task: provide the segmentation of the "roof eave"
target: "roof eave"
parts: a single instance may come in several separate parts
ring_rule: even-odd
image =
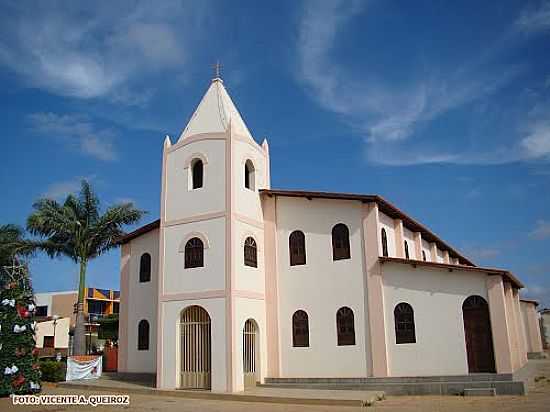
[[[423,261],[419,260],[390,257],[379,257],[379,260],[382,264],[386,263],[407,264],[415,267],[420,266],[429,267],[437,269],[446,269],[450,271],[468,271],[481,273],[485,273],[489,275],[500,275],[508,279],[516,288],[520,289],[524,287],[523,283],[512,273],[506,270],[494,268],[489,268],[476,266],[458,265],[444,263]]]

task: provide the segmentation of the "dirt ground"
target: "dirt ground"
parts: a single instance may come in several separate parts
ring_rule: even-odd
[[[130,406],[14,406],[9,398],[0,398],[0,412],[17,410],[34,411],[93,411],[98,412],[127,410],[143,412],[185,412],[189,411],[224,412],[241,412],[245,410],[264,412],[285,412],[294,411],[305,412],[324,411],[328,412],[361,410],[376,412],[456,412],[462,411],[483,412],[550,412],[550,361],[545,361],[543,367],[536,370],[537,382],[530,385],[528,396],[467,397],[454,396],[445,396],[389,397],[368,408],[352,407],[288,405],[268,403],[249,403],[230,401],[199,400],[176,397],[134,394],[130,394]],[[43,394],[85,395],[100,394],[105,396],[106,392],[97,392],[48,386],[44,388]]]

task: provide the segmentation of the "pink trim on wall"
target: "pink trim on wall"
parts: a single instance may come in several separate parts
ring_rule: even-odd
[[[165,241],[166,206],[167,176],[167,157],[171,147],[168,136],[164,143],[162,164],[161,187],[160,224],[159,229],[159,266],[158,271],[157,328],[157,359],[156,384],[157,388],[162,388],[164,384],[163,367],[163,356],[164,352],[163,341],[163,304],[160,297],[164,294],[164,263]]]
[[[205,133],[201,134],[197,134],[186,138],[179,141],[167,149],[168,154],[169,153],[174,151],[189,144],[200,141],[207,140],[226,140],[226,134],[222,133],[212,134],[214,133]]]
[[[234,214],[233,212],[233,216],[236,220],[241,222],[255,227],[262,230],[264,229],[264,223],[241,214],[235,212]]]
[[[226,290],[208,290],[210,291],[190,292],[175,293],[169,294],[165,294],[161,296],[161,302],[177,301],[192,300],[196,300],[218,298],[222,298],[226,297]]]
[[[443,259],[444,263],[449,264],[450,262],[450,258],[448,250],[444,250],[443,253]]]
[[[280,377],[279,333],[278,306],[277,249],[276,202],[276,196],[271,197],[262,197],[264,228],[265,284],[265,288],[266,294],[265,298],[266,304],[267,352],[268,361],[267,364],[267,376],[272,377]]]
[[[415,252],[417,261],[418,260],[423,260],[422,253],[422,237],[420,232],[414,232]]]
[[[518,355],[520,363],[520,367],[524,366],[527,362],[527,345],[524,327],[523,326],[519,295],[519,291],[517,288],[513,288],[513,306],[515,315],[516,323],[516,330],[518,334]]]
[[[540,331],[539,323],[535,304],[531,302],[524,302],[527,306],[526,311],[527,323],[526,328],[530,347],[527,349],[531,352],[543,352],[542,341]]]
[[[270,162],[269,145],[267,139],[264,139],[262,146],[263,149],[265,154],[265,185],[264,185],[266,189],[270,189],[271,188],[270,177],[271,173],[270,172]]]
[[[385,327],[384,310],[383,284],[381,268],[379,261],[379,255],[380,255],[378,238],[379,224],[378,206],[375,202],[362,205],[362,225],[364,257],[364,263],[366,282],[366,302],[369,334],[367,342],[370,342],[370,366],[369,374],[374,377],[385,377],[389,375]]]
[[[406,257],[405,256],[404,249],[404,236],[403,221],[400,219],[394,219],[395,244],[397,257],[402,258]]]
[[[513,373],[512,354],[512,347],[508,327],[508,320],[506,306],[506,301],[503,278],[499,275],[492,275],[487,277],[487,289],[492,333],[496,368],[497,373]]]
[[[265,296],[264,293],[251,291],[243,290],[233,290],[232,294],[234,298],[243,298],[257,300],[265,300]]]
[[[232,393],[234,380],[233,377],[233,311],[234,307],[232,294],[233,276],[233,261],[232,257],[233,229],[232,219],[233,213],[233,166],[232,143],[232,128],[230,119],[225,146],[226,178],[226,239],[226,283],[225,287],[226,293],[226,376],[227,391]]]
[[[118,369],[119,372],[127,372],[128,364],[128,332],[129,288],[130,263],[131,247],[131,243],[121,245],[120,288],[120,304],[119,327]]]
[[[513,297],[512,286],[509,282],[504,282],[504,290],[506,302],[506,316],[508,323],[508,332],[510,337],[512,356],[512,367],[514,371],[517,370],[520,364],[519,356],[519,343],[517,338],[518,336],[516,328],[516,321],[514,313]]]
[[[193,216],[186,218],[172,220],[164,222],[164,226],[166,227],[183,224],[198,222],[207,220],[211,220],[220,218],[225,217],[226,214],[224,210],[219,212],[215,212],[198,215]]]
[[[430,258],[432,262],[438,262],[437,249],[437,245],[434,243],[430,243]]]

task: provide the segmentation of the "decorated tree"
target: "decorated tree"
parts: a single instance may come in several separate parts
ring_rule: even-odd
[[[33,292],[26,265],[20,263],[17,259],[13,259],[11,266],[0,266],[0,375],[1,379],[0,388],[0,396],[38,392],[40,388],[40,373],[34,339],[35,329],[34,313],[35,309]]]

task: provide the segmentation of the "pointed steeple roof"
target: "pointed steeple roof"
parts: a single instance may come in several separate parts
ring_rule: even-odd
[[[247,127],[224,86],[221,78],[217,77],[212,80],[211,85],[205,94],[187,125],[180,136],[179,141],[193,135],[207,133],[221,133],[226,132],[230,124],[234,132],[243,136],[253,139]]]

